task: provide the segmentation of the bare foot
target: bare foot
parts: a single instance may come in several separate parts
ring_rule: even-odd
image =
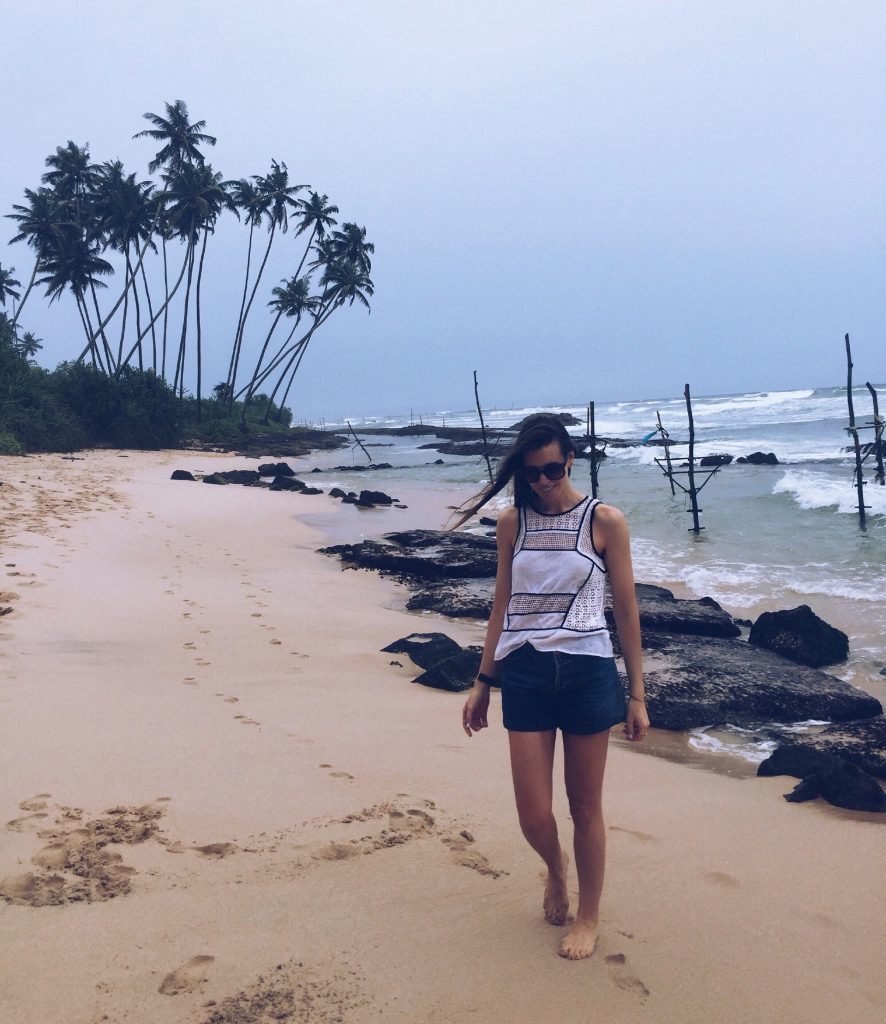
[[[596,922],[581,923],[578,920],[564,937],[561,943],[559,951],[560,956],[573,960],[588,958],[593,954],[597,938],[597,926]]]
[[[569,860],[568,855],[562,850],[561,872],[548,871],[544,892],[543,907],[545,920],[554,925],[560,926],[566,922],[569,905],[569,900],[566,879]]]

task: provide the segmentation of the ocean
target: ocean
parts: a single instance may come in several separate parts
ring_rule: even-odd
[[[734,616],[753,620],[762,612],[808,604],[818,615],[850,635],[850,661],[827,670],[886,702],[886,548],[886,487],[875,483],[873,456],[865,464],[867,529],[859,528],[853,479],[854,457],[843,449],[850,444],[845,387],[692,397],[697,455],[728,453],[736,457],[758,451],[775,453],[778,465],[725,465],[710,479],[700,497],[702,533],[692,534],[688,499],[678,491],[675,498],[654,458],[664,455],[661,446],[610,448],[599,468],[598,496],[623,510],[630,525],[636,579],[670,588],[679,596],[712,597]],[[354,540],[400,527],[442,528],[451,508],[473,495],[485,482],[485,463],[476,456],[443,455],[424,447],[433,437],[360,434],[363,427],[402,426],[412,423],[479,426],[475,408],[349,418],[375,462],[389,462],[396,468],[370,472],[329,471],[330,467],[367,463],[360,448],[316,455],[320,487],[374,488],[402,497],[411,510],[341,522],[342,540]],[[638,440],[656,428],[656,411],[673,440],[688,440],[688,421],[683,396],[596,404],[596,434]],[[689,739],[699,750],[726,750],[759,761],[774,744],[773,728],[763,722],[760,729],[700,730]],[[544,408],[483,409],[487,427],[508,427],[534,411],[568,412],[585,423],[586,407],[567,403]],[[874,416],[869,392],[863,387],[852,391],[858,424]],[[573,480],[578,488],[590,491],[589,462],[577,462]],[[670,449],[675,463],[688,454],[687,444]],[[573,426],[569,431],[580,439],[585,428]],[[873,430],[861,431],[862,440],[873,440]],[[346,428],[345,419],[324,426]],[[491,504],[492,511],[506,502],[502,497]]]

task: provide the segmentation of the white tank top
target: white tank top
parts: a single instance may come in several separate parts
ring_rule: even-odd
[[[511,593],[495,655],[496,662],[528,641],[539,651],[558,651],[611,658],[613,650],[604,614],[606,566],[593,544],[592,529],[594,513],[600,502],[586,497],[570,510],[551,515],[538,512],[529,505],[518,509],[519,523],[512,562]]]

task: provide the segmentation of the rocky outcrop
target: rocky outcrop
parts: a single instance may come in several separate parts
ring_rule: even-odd
[[[765,465],[778,465],[779,461],[773,452],[765,453],[759,451],[746,456],[739,457],[736,462],[740,464]]]
[[[729,615],[712,598],[706,597],[699,599],[677,599],[672,592],[665,588],[647,584],[637,584],[636,589],[642,629],[646,631],[719,637],[738,637],[741,631]],[[607,607],[607,617],[612,625],[611,607]]]
[[[753,625],[748,639],[750,643],[774,652],[786,658],[811,667],[821,667],[847,660],[849,650],[848,635],[828,624],[813,612],[807,604],[793,609],[762,613]]]
[[[218,474],[224,476],[228,483],[249,486],[261,486],[262,482],[260,474],[256,471],[252,470],[231,470]]]
[[[824,672],[797,664],[736,639],[649,633],[644,634],[647,670],[645,675],[650,715],[656,726],[671,729],[683,729],[720,724],[750,725],[766,722],[789,723],[814,719],[839,722],[872,717],[882,713],[882,707],[875,698]]]
[[[196,478],[188,471],[182,470],[174,470],[171,476],[171,480],[182,480],[195,482]]]
[[[758,769],[758,776],[769,776],[789,775],[803,780],[784,798],[790,802],[803,802],[820,796],[834,805],[853,810],[883,813],[886,809],[886,795],[874,778],[856,765],[830,753],[789,743],[781,745]]]
[[[497,561],[495,539],[462,533],[426,530],[412,530],[386,534],[383,542],[368,540],[355,544],[337,545],[320,549],[323,553],[337,556],[351,565],[375,570],[406,583],[417,584],[421,581],[481,578],[494,579]]]
[[[483,648],[472,646],[464,648],[442,632],[428,633],[415,633],[396,641],[382,649],[386,653],[406,653],[416,665],[425,670],[413,681],[435,688],[458,692],[472,688],[478,670]]]
[[[201,481],[205,484],[222,485],[227,485],[228,481],[223,473],[213,473],[204,476]]]
[[[258,474],[265,477],[295,477],[295,471],[285,462],[269,463],[259,465]]]
[[[781,757],[800,757],[809,752],[837,757],[862,769],[876,777],[886,780],[886,717],[881,714],[863,720],[842,722],[828,726],[818,732],[794,735],[780,744],[775,753]]]
[[[702,457],[699,464],[702,467],[714,467],[728,465],[734,460],[732,454],[713,454]]]

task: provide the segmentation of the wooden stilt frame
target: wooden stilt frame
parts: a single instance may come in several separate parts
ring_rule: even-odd
[[[690,386],[685,384],[684,395],[689,423],[689,451],[686,469],[674,469],[668,447],[670,438],[661,423],[660,414],[656,413],[660,431],[665,444],[665,459],[656,458],[655,461],[669,481],[673,495],[675,485],[688,495],[690,500],[690,508],[686,510],[693,515],[693,526],[688,530],[697,534],[706,528],[700,525],[699,514],[704,510],[698,507],[698,495],[707,483],[720,469],[719,465],[702,470],[704,478],[700,484],[696,485],[696,458],[694,453],[695,439],[694,422],[691,405]],[[688,476],[687,487],[676,477],[680,475]]]

